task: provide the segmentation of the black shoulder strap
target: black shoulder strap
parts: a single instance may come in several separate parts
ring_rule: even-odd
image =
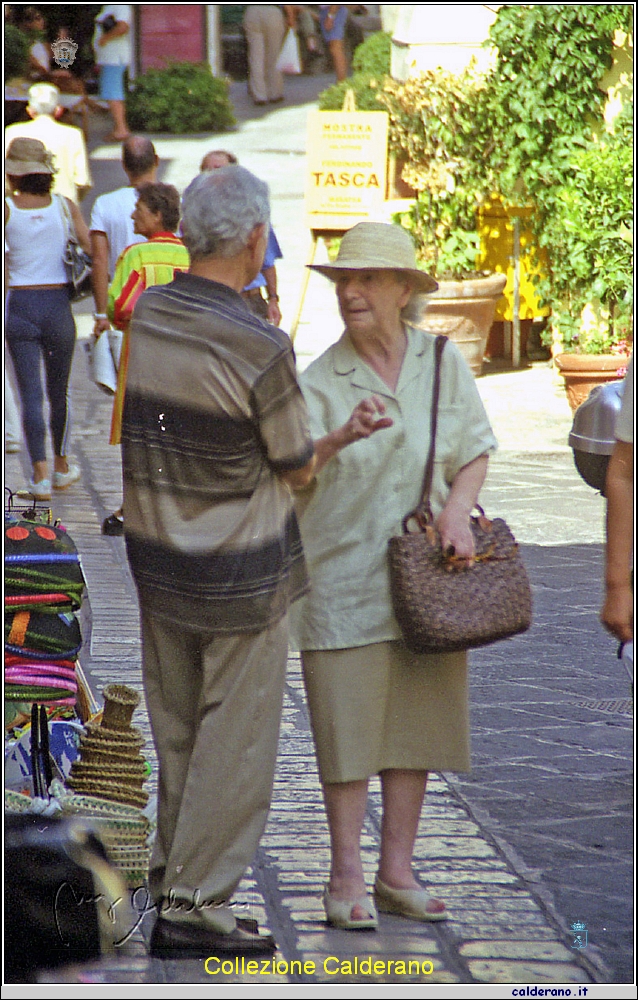
[[[433,477],[436,448],[436,439],[438,419],[438,408],[440,392],[442,355],[448,338],[442,334],[436,338],[435,347],[434,377],[430,421],[430,441],[424,476],[420,503],[416,509],[403,518],[403,527],[405,532],[423,531],[427,524],[434,522],[430,503],[430,495]]]
[[[435,349],[435,362],[434,379],[430,425],[430,442],[423,483],[422,496],[422,504],[431,518],[430,501],[430,495],[433,476],[436,446],[436,439],[438,420],[438,408],[440,392],[442,354],[448,337],[441,335],[436,338]]]

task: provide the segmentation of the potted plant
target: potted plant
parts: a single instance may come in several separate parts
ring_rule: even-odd
[[[487,127],[487,115],[485,79],[471,68],[458,75],[441,70],[429,71],[404,83],[386,80],[378,95],[379,103],[388,109],[390,120],[390,146],[396,154],[403,157],[402,179],[418,193],[411,209],[395,216],[395,220],[411,232],[415,240],[418,261],[439,283],[439,291],[421,299],[412,318],[434,332],[444,333],[458,344],[475,374],[480,374],[489,331],[498,301],[506,284],[506,275],[481,272],[476,265],[480,255],[480,239],[477,227],[477,210],[490,193],[490,179],[485,166],[493,139]]]
[[[628,102],[611,130],[591,139],[570,157],[571,173],[568,181],[558,188],[555,210],[545,229],[544,242],[551,250],[549,278],[545,282],[553,297],[553,310],[546,336],[552,347],[557,367],[564,377],[570,405],[576,410],[596,384],[623,377],[633,336],[632,314],[633,310],[633,106]]]

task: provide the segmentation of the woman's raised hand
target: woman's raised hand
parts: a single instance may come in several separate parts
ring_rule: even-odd
[[[377,431],[392,426],[394,421],[390,418],[382,416],[386,411],[385,404],[379,396],[374,395],[358,403],[348,420],[341,429],[344,435],[344,444],[349,444],[370,436]]]
[[[314,442],[315,452],[315,474],[319,472],[340,450],[357,441],[370,436],[377,431],[392,426],[393,422],[391,418],[382,416],[387,409],[381,398],[375,395],[361,401],[354,409],[348,421],[339,428]]]

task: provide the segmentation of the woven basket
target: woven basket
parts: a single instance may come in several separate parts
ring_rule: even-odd
[[[118,822],[127,821],[137,821],[144,820],[148,829],[148,822],[137,807],[120,804],[100,797],[80,794],[65,795],[61,800],[62,810],[66,813],[108,818],[112,818]]]
[[[90,779],[100,782],[111,782],[115,784],[121,783],[127,787],[141,788],[147,776],[144,762],[113,767],[100,763],[96,764],[86,762],[82,759],[78,759],[73,764],[71,770],[71,777],[75,778]]]
[[[442,555],[440,541],[434,532],[392,537],[389,542],[390,579],[394,610],[408,648],[414,653],[434,653],[458,651],[482,646],[528,630],[532,619],[532,597],[529,581],[514,536],[505,522],[498,518],[492,521],[482,518],[471,518],[477,561],[471,569],[450,572]]]
[[[140,845],[120,845],[122,846],[109,845],[108,850],[109,855],[118,866],[128,866],[132,868],[148,867],[148,863],[150,856],[150,850],[145,844]]]
[[[30,796],[8,789],[4,789],[4,802],[5,812],[18,813],[28,812],[31,806],[32,800]]]
[[[134,710],[140,703],[140,694],[135,690],[124,685],[116,684],[109,684],[103,691],[105,702],[101,726],[106,729],[121,730],[129,730]]]
[[[94,796],[116,802],[125,804],[139,808],[144,808],[148,801],[148,795],[145,791],[120,783],[116,786],[111,784],[107,781],[97,781],[92,778],[82,778],[71,776],[68,780],[68,785],[80,794]]]
[[[113,752],[109,749],[104,749],[101,745],[97,746],[93,746],[85,741],[81,743],[81,758],[84,763],[98,765],[106,767],[131,766],[139,764],[145,765],[145,760],[139,751],[132,748],[124,752]]]
[[[90,722],[85,725],[86,736],[82,738],[83,743],[91,739],[91,745],[96,746],[100,745],[112,751],[122,752],[121,747],[142,747],[145,741],[139,729],[135,727],[131,727],[127,730],[109,729],[98,724]]]
[[[141,815],[137,819],[102,817],[91,817],[92,824],[98,831],[102,840],[108,848],[129,850],[138,848],[146,849],[149,826],[145,816]]]

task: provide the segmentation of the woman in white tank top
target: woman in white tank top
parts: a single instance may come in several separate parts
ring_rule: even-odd
[[[28,488],[36,499],[50,500],[52,489],[64,489],[79,478],[80,468],[67,460],[68,426],[68,385],[75,341],[75,326],[69,299],[67,271],[63,260],[67,239],[63,207],[60,199],[50,193],[54,172],[51,155],[38,139],[18,138],[10,144],[4,165],[13,194],[5,200],[5,243],[9,289],[6,328],[7,344],[12,357],[21,398],[23,426],[33,469],[33,476]],[[54,452],[54,470],[51,482],[46,455],[46,432],[43,410],[43,390],[41,382],[41,359],[44,363]],[[77,206],[67,200],[79,242],[88,252],[89,246],[88,231]]]

